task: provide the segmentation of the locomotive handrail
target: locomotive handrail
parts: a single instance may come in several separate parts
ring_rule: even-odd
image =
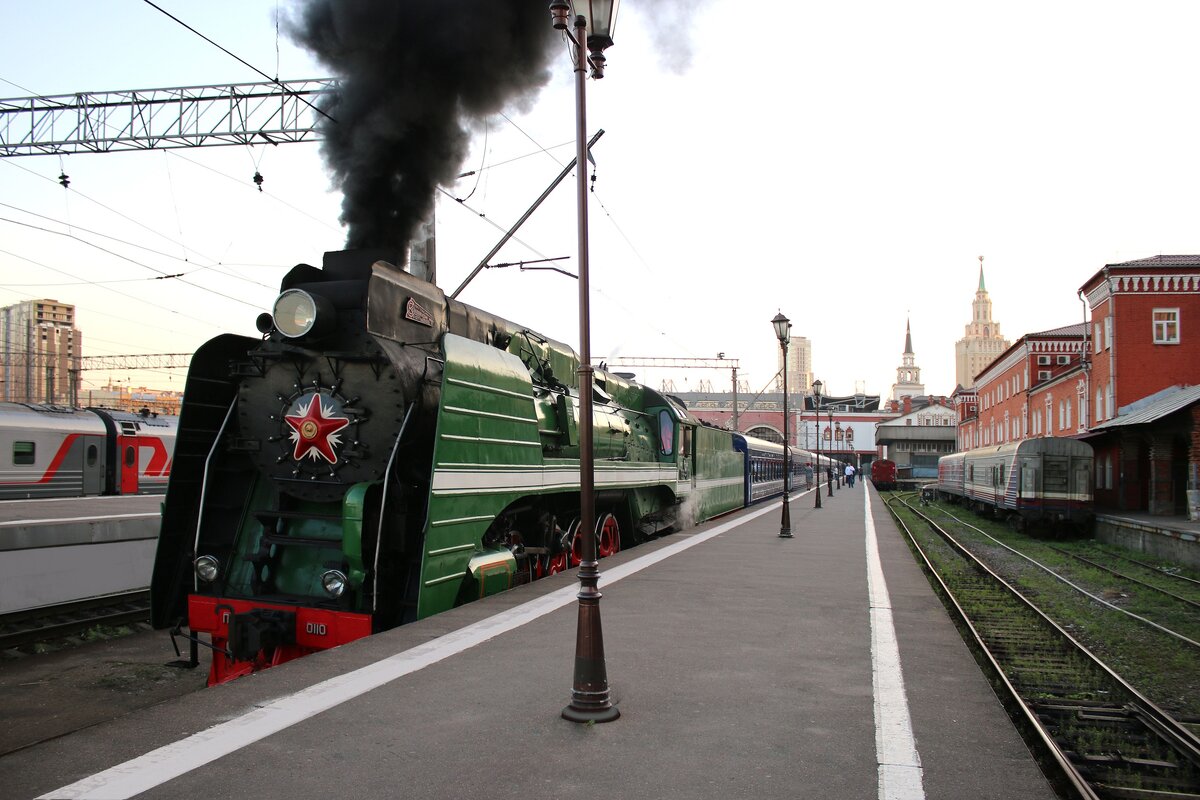
[[[398,450],[409,422],[418,403],[415,399],[408,407],[398,432],[386,466],[382,483],[383,488],[380,503],[377,527],[376,544],[372,572],[372,613],[378,612],[378,580],[379,560],[384,533],[383,528],[387,503],[389,477],[393,474],[393,468]],[[427,373],[429,357],[426,361],[426,375]],[[426,380],[423,374],[422,381]]]
[[[204,514],[206,496],[210,471],[213,459],[224,433],[237,405],[238,398],[236,393],[217,432],[212,445],[206,458],[200,493],[199,503],[197,509],[196,534],[193,545],[193,557],[197,556],[199,548],[199,542]],[[198,580],[193,570],[193,590],[198,590]]]

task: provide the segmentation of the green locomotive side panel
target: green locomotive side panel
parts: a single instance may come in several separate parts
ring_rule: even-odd
[[[704,477],[697,479],[695,490],[698,500],[696,507],[697,520],[703,520],[741,507],[744,503],[744,456],[734,450],[731,431],[700,426],[694,432],[695,467],[693,474]]]
[[[455,606],[471,560],[482,552],[482,536],[498,512],[521,495],[542,491],[542,445],[531,377],[523,361],[507,352],[448,333],[443,340],[445,364],[434,448],[434,471],[427,519],[418,611],[419,619]],[[489,572],[488,587],[507,588],[512,572],[503,581]]]
[[[495,518],[520,499],[561,495],[568,503],[579,492],[578,397],[535,383],[534,375],[570,366],[566,355],[534,338],[516,335],[505,350],[449,333],[443,337],[444,369],[434,445],[433,470],[425,532],[417,615],[420,619],[510,586],[517,566],[509,550],[484,547],[484,535]],[[645,518],[662,519],[674,508],[680,471],[674,455],[659,452],[657,420],[644,412],[645,394],[640,386],[606,374],[604,384],[598,382],[593,404],[593,442],[596,490],[636,522]],[[705,488],[705,508],[727,509],[724,497]],[[615,388],[620,404],[604,387]]]

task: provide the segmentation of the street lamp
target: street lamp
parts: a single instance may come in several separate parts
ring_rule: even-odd
[[[832,456],[830,472],[827,476],[827,482],[828,496],[832,497],[834,493],[832,471],[834,470]],[[834,441],[833,436],[833,421],[832,407],[828,408],[829,429],[831,434],[830,451],[832,453]]]
[[[788,420],[788,390],[787,371],[788,349],[791,323],[780,311],[771,321],[780,344],[783,357],[783,428],[784,450],[784,475],[782,515],[779,538],[792,538],[789,501],[790,459]]]
[[[812,386],[814,399],[814,403],[816,442],[816,462],[815,466],[816,474],[816,482],[815,503],[814,507],[818,509],[822,508],[821,498],[820,483],[821,466],[820,459],[820,400],[823,383],[819,380],[815,380]]]
[[[565,719],[579,723],[612,721],[619,717],[619,710],[611,704],[605,664],[599,602],[602,596],[598,588],[599,577],[595,525],[593,422],[593,372],[590,351],[589,277],[586,155],[586,133],[585,68],[591,61],[593,78],[602,78],[605,61],[603,50],[613,44],[612,34],[619,0],[581,0],[578,8],[588,13],[574,16],[574,37],[568,31],[568,20],[573,6],[564,0],[553,0],[549,5],[553,26],[571,40],[570,50],[576,79],[576,148],[580,347],[578,375],[579,395],[580,518],[578,529],[581,538],[576,653],[571,701],[561,712]],[[584,38],[590,23],[592,33]],[[584,48],[591,52],[590,60]]]

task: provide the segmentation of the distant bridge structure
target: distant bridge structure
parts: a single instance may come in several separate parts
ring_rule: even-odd
[[[223,145],[278,144],[318,140],[319,99],[336,91],[335,78],[103,92],[85,92],[63,95],[0,99],[0,157],[94,153]]]

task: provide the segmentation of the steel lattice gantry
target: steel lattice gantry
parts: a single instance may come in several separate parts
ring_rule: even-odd
[[[245,145],[256,141],[276,143],[317,140],[316,123],[322,113],[316,110],[321,96],[334,92],[335,79],[322,79],[90,93],[0,100],[0,157],[176,148],[221,145]]]

